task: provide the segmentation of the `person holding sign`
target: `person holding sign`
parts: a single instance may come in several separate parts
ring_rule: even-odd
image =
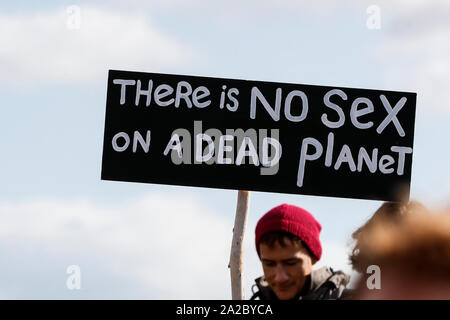
[[[294,300],[303,299],[312,300],[339,299],[343,298],[344,291],[351,277],[340,271],[334,271],[330,268],[324,267],[313,271],[313,266],[321,258],[322,249],[319,237],[321,225],[309,212],[299,207],[287,204],[282,204],[272,209],[263,216],[257,224],[255,232],[255,242],[257,252],[262,264],[264,276],[256,279],[253,288],[257,287],[258,291],[254,293],[251,299],[270,300],[278,299],[283,300]]]

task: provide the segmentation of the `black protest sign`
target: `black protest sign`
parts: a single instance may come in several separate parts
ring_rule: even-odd
[[[400,190],[408,195],[411,175],[416,97],[415,93],[242,80],[109,70],[102,168],[102,179],[109,180],[287,193],[384,200],[396,200]]]

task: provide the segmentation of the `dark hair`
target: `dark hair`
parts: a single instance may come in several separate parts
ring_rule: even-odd
[[[271,231],[262,235],[258,245],[263,243],[264,244],[271,248],[273,248],[276,242],[280,244],[281,247],[287,247],[286,239],[293,243],[305,248],[310,256],[315,259],[315,257],[312,253],[308,247],[300,238],[293,234],[288,232],[282,231]]]

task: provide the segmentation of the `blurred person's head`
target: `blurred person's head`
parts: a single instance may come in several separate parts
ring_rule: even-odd
[[[400,223],[393,223],[388,219],[380,219],[373,223],[372,227],[365,231],[365,236],[359,241],[360,251],[358,258],[361,266],[377,265],[380,269],[381,289],[369,289],[366,276],[362,276],[358,284],[354,295],[355,299],[450,299],[450,214],[431,214],[423,211],[415,214],[405,216]]]
[[[322,253],[322,249],[319,237],[321,226],[319,222],[307,211],[299,207],[287,204],[283,204],[272,209],[263,216],[259,221],[256,227],[255,234],[255,239],[256,249],[261,261],[264,273],[265,279],[270,287],[279,299],[284,300],[293,299],[300,295],[304,287],[308,277],[311,273],[314,265],[320,258]]]
[[[361,273],[366,272],[366,268],[362,267],[359,259],[360,247],[360,243],[368,231],[369,230],[380,221],[385,221],[388,223],[396,224],[400,223],[405,216],[417,212],[422,212],[426,211],[425,207],[418,202],[414,201],[408,202],[386,202],[381,205],[367,222],[352,233],[353,247],[349,259],[353,269]]]

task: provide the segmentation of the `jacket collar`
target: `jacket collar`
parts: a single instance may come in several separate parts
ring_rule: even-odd
[[[325,267],[320,268],[316,270],[313,270],[310,276],[310,281],[308,281],[304,284],[308,285],[307,290],[302,289],[302,297],[306,296],[313,292],[319,288],[328,280],[332,281],[336,286],[340,285],[332,278],[329,278],[334,274],[330,268],[323,266]],[[262,299],[277,299],[276,295],[270,287],[264,276],[263,276],[256,279],[255,281],[260,293]]]
[[[311,274],[311,279],[309,289],[307,293],[305,294],[307,294],[316,290],[324,284],[333,274],[334,273],[330,270],[331,269],[325,266],[321,268],[316,270],[313,270]]]

